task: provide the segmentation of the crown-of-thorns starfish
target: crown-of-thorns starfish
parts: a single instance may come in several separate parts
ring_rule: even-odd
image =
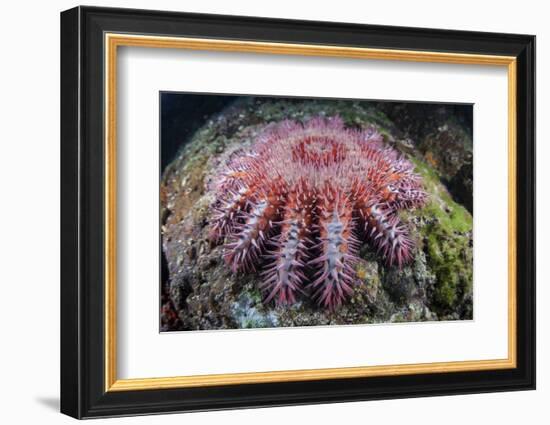
[[[366,242],[376,249],[387,265],[401,267],[411,259],[414,245],[408,235],[408,230],[397,215],[398,210],[423,206],[427,195],[422,189],[420,177],[413,172],[413,164],[392,148],[385,145],[380,134],[375,129],[359,130],[346,128],[339,116],[326,119],[318,117],[303,123],[284,121],[270,125],[259,135],[250,148],[239,150],[230,157],[215,180],[216,199],[211,207],[210,236],[213,241],[225,240],[224,259],[234,272],[261,270],[262,281],[260,285],[266,303],[273,300],[279,305],[295,303],[298,292],[313,296],[319,304],[331,309],[339,306],[351,293],[356,282],[355,269],[361,244]]]

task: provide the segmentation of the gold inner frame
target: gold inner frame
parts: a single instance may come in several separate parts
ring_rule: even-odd
[[[517,363],[516,352],[516,255],[517,249],[516,238],[516,84],[516,57],[485,55],[333,46],[190,38],[168,37],[106,33],[105,38],[105,194],[105,374],[105,391],[122,391],[277,382],[399,375],[491,370],[515,368]],[[119,46],[241,52],[274,54],[334,57],[400,61],[502,66],[507,68],[508,76],[508,357],[504,359],[351,367],[259,372],[126,379],[118,379],[116,369],[117,356],[116,293],[116,232],[116,183],[117,51]]]

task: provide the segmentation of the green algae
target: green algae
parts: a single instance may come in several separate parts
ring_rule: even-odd
[[[471,293],[473,278],[473,254],[471,244],[471,235],[473,223],[473,218],[465,207],[455,202],[442,184],[434,170],[418,159],[412,158],[418,173],[422,175],[424,184],[430,195],[427,205],[414,214],[425,223],[418,229],[423,241],[428,265],[436,277],[433,298],[435,311],[443,315],[451,313],[463,301],[463,297]]]
[[[427,204],[421,209],[425,214],[436,218],[441,221],[441,226],[455,232],[467,232],[472,230],[473,218],[466,208],[453,200],[446,188],[442,185],[436,172],[426,164],[420,160],[415,158],[410,158],[415,165],[415,170],[422,176],[424,185],[426,189],[431,195]]]

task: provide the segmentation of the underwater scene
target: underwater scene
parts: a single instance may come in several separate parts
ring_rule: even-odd
[[[160,331],[175,331],[370,324],[382,323],[469,320],[473,319],[473,105],[457,104],[313,98],[250,96],[160,92],[160,213],[161,269]]]

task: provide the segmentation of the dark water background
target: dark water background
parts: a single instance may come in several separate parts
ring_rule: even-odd
[[[239,96],[226,96],[195,94],[190,94],[167,92],[163,92],[160,97],[161,111],[161,170],[163,171],[175,156],[181,146],[190,139],[195,132],[213,115],[224,109],[227,105],[235,100]]]

